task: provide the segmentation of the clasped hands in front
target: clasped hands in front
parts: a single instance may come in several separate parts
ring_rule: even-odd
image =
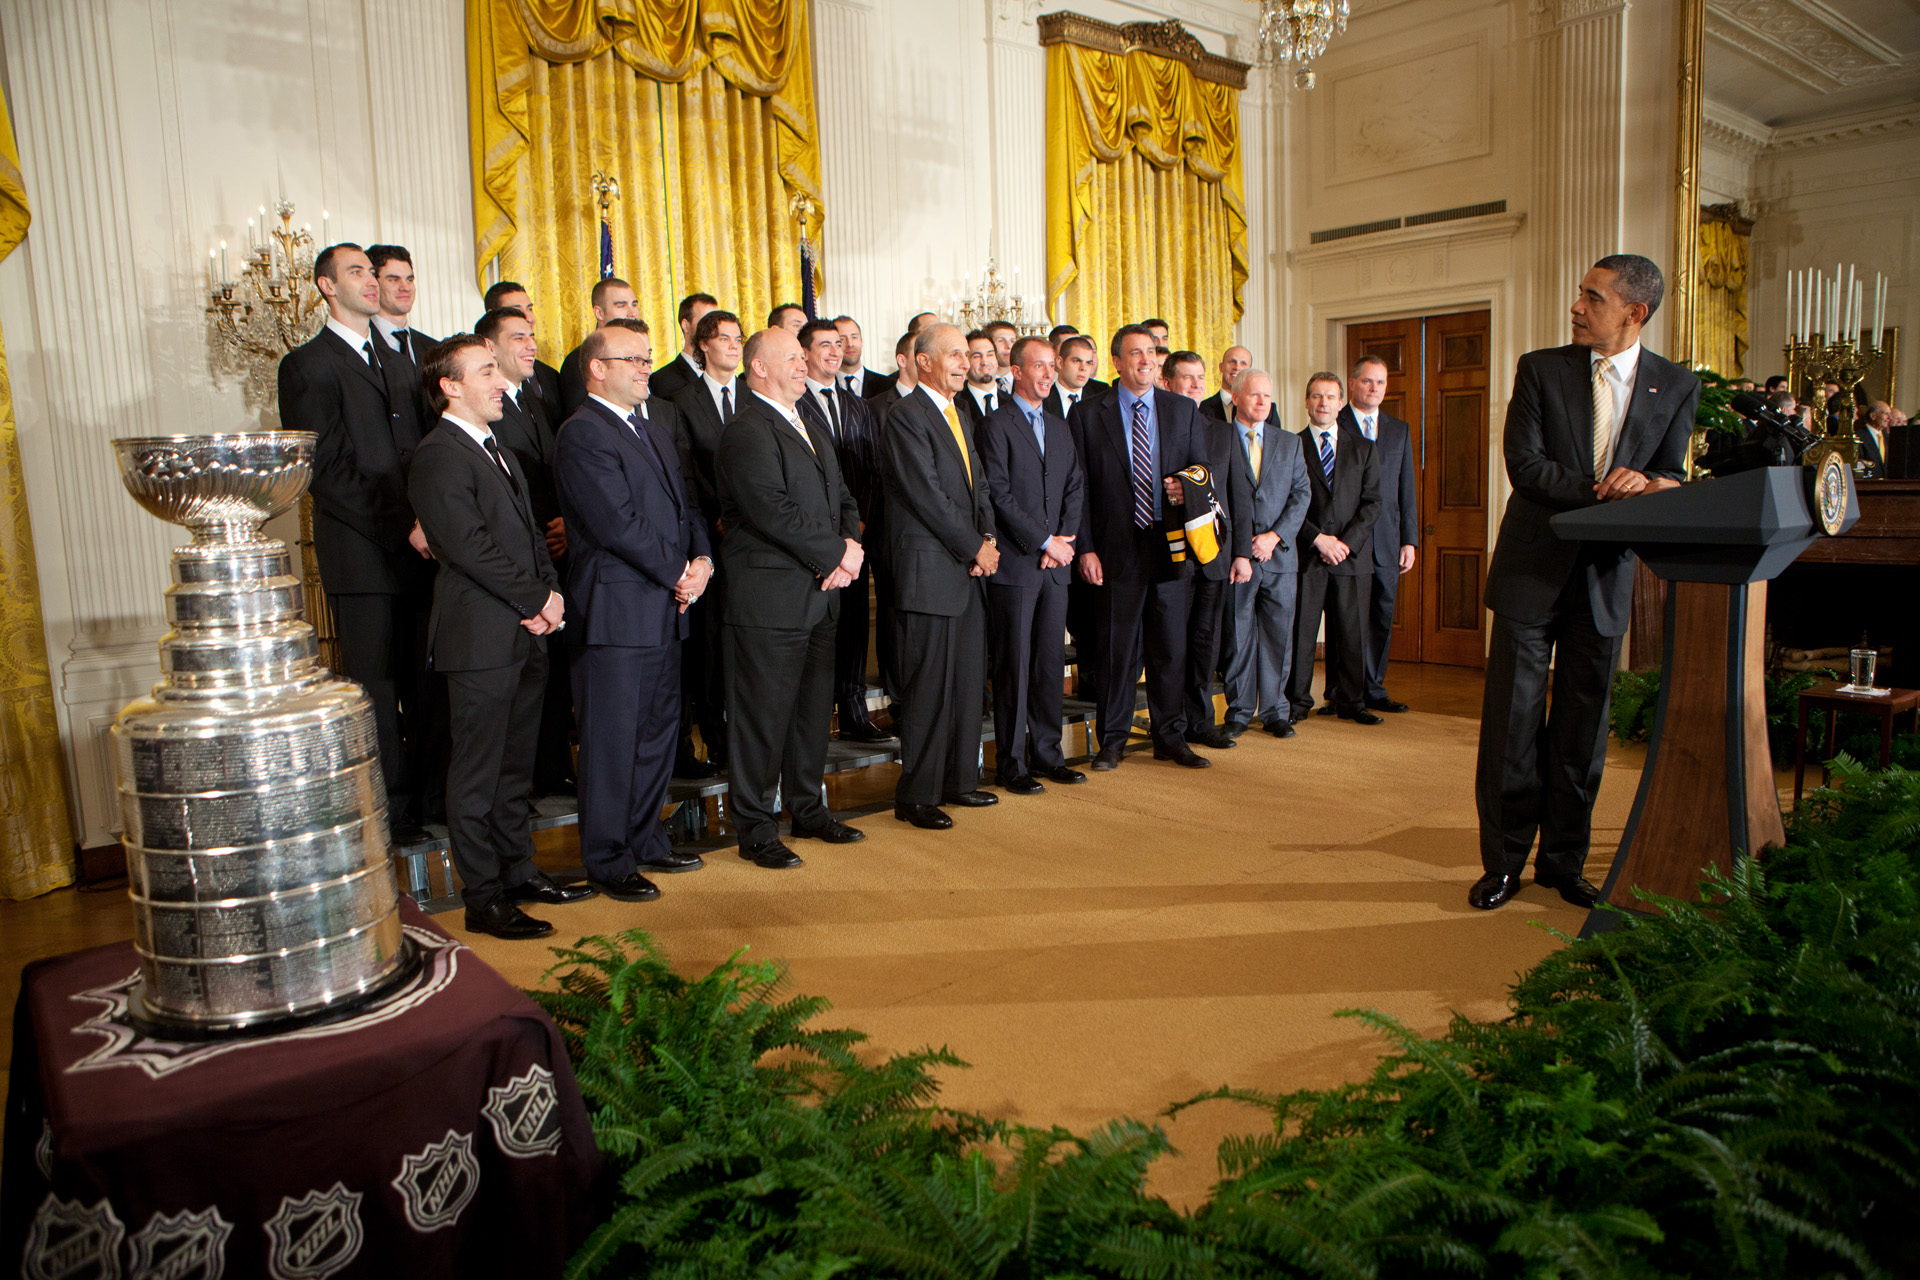
[[[821,590],[826,591],[846,587],[857,578],[864,560],[864,548],[857,539],[845,538],[846,551],[839,565],[823,577]]]
[[[562,596],[556,591],[550,591],[548,598],[542,608],[537,614],[521,620],[520,625],[536,636],[546,635],[564,627],[564,602]]]
[[[1671,479],[1650,476],[1624,467],[1615,467],[1595,487],[1596,498],[1602,502],[1637,496],[1678,487],[1678,482]]]
[[[678,603],[678,612],[683,613],[702,595],[711,578],[713,570],[710,562],[704,559],[689,560],[673,589],[674,598]]]

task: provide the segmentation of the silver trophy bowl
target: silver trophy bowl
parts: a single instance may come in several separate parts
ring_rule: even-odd
[[[163,682],[121,711],[114,725],[117,782],[141,970],[134,1013],[166,1034],[193,1036],[251,1033],[333,1016],[406,978],[414,958],[400,925],[371,703],[358,684],[332,678],[322,666],[286,545],[262,535],[262,523],[297,503],[310,481],[314,436],[297,431],[116,440],[124,484],[146,511],[192,530],[193,542],[175,549],[166,606],[173,628],[160,642]]]

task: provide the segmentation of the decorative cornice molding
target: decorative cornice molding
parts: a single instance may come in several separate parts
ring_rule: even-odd
[[[1920,77],[1920,58],[1901,54],[1816,0],[1709,0],[1708,34],[1772,68],[1804,88],[1821,93]]]
[[[1041,15],[1037,21],[1042,47],[1061,43],[1117,54],[1141,50],[1184,62],[1201,79],[1242,90],[1246,87],[1249,65],[1211,53],[1177,21],[1138,22],[1116,25],[1071,12],[1058,12]]]
[[[1461,245],[1483,241],[1511,239],[1526,222],[1526,213],[1515,212],[1415,226],[1339,240],[1288,252],[1287,259],[1291,266],[1317,266],[1404,250],[1413,246],[1438,241]]]
[[[1887,108],[1846,114],[1771,130],[1770,148],[1779,151],[1796,150],[1819,145],[1857,141],[1884,134],[1913,129],[1920,124],[1920,105],[1910,102]]]
[[[1629,7],[1628,0],[1529,0],[1528,15],[1530,33],[1537,35],[1598,18],[1625,12]]]
[[[1725,104],[1708,101],[1703,104],[1702,119],[1702,140],[1745,156],[1754,156],[1773,143],[1775,129]]]

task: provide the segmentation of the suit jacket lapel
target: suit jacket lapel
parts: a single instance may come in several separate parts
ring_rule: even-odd
[[[1614,465],[1626,465],[1638,470],[1647,460],[1651,450],[1641,451],[1654,425],[1656,414],[1668,389],[1662,385],[1669,381],[1655,365],[1656,358],[1643,348],[1636,369],[1627,410],[1614,451]]]
[[[822,408],[811,393],[802,395],[797,405],[797,412],[809,439],[813,444],[814,461],[824,472],[824,463],[820,453],[821,448],[835,448],[829,423]],[[778,423],[779,428],[790,430],[790,425],[783,421]]]
[[[507,489],[516,509],[531,528],[533,521],[527,490],[527,481],[510,449],[501,448],[498,456],[511,471],[512,479],[502,473],[500,463],[495,463],[495,456],[465,430],[453,425],[443,418],[441,423],[445,430],[452,433],[460,443],[477,456],[482,467],[491,474],[495,482]]]
[[[969,479],[969,492],[972,492],[974,483],[971,459],[962,451],[967,429],[962,419],[961,437],[957,439],[949,428],[944,414],[933,401],[930,393],[924,392],[922,388],[916,387],[915,394],[923,408],[931,413],[942,429],[936,434],[954,458],[962,462],[962,476]],[[963,412],[959,409],[956,396],[956,401],[949,401],[953,405],[956,418],[961,418]]]
[[[588,404],[605,420],[612,424],[618,437],[622,439],[625,448],[640,459],[656,476],[678,509],[683,507],[683,500],[671,478],[664,470],[665,455],[660,453],[660,443],[649,433],[649,440],[654,446],[651,450],[636,435],[628,421],[619,417],[597,401],[589,399]],[[650,418],[642,425],[651,426]]]
[[[356,370],[358,374],[379,390],[384,397],[388,396],[389,388],[383,376],[364,357],[362,352],[355,349],[330,328],[324,326],[321,331],[323,339],[335,353],[336,358],[344,361]]]
[[[1574,455],[1570,463],[1582,473],[1591,472],[1595,426],[1592,413],[1592,358],[1588,349],[1575,347],[1569,353],[1569,358],[1563,369],[1563,391],[1568,403],[1566,417],[1571,438],[1568,443]],[[1585,422],[1587,431],[1581,432],[1578,424]]]

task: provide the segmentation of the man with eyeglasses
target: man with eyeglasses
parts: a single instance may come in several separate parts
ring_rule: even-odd
[[[562,426],[556,446],[556,475],[570,546],[566,596],[575,621],[569,634],[580,745],[578,776],[581,857],[591,885],[619,901],[649,901],[660,895],[646,873],[693,871],[704,865],[698,857],[673,851],[659,818],[672,770],[680,720],[680,666],[689,608],[705,591],[714,571],[705,526],[681,470],[666,407],[647,397],[653,344],[641,321],[611,323],[589,334],[579,350],[589,398]]]

